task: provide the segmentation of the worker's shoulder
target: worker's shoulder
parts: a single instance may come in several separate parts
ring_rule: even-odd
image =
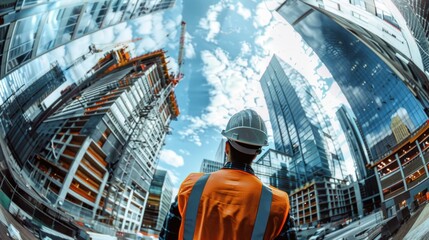
[[[190,173],[185,179],[182,183],[182,187],[184,186],[191,185],[192,185],[203,175],[205,174],[200,172],[198,173]]]
[[[199,172],[195,172],[197,173],[191,173],[186,177],[185,181],[190,181],[194,182],[197,181],[200,177],[204,175],[206,173]]]
[[[185,178],[181,185],[179,190],[179,194],[184,193],[190,192],[197,181],[204,173],[191,173]]]
[[[280,198],[285,198],[289,199],[288,194],[285,192],[274,187],[270,186],[270,188],[274,196],[276,196]]]

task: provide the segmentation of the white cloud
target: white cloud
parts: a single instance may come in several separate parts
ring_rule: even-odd
[[[210,6],[205,18],[200,19],[199,23],[199,27],[200,27],[205,30],[208,30],[208,33],[206,37],[206,41],[210,42],[217,43],[216,39],[215,38],[220,31],[221,27],[220,23],[217,19],[220,12],[224,10],[227,6],[226,1],[221,1],[216,4]]]
[[[137,25],[136,30],[139,35],[149,35],[152,33],[153,33],[152,25],[153,19],[154,14],[148,14],[150,15],[146,15],[140,18],[136,24]]]
[[[244,41],[241,44],[241,53],[244,55],[249,54],[251,51],[251,47],[249,43]]]
[[[179,167],[184,165],[184,161],[183,157],[179,155],[175,152],[171,150],[165,149],[164,149],[160,151],[159,159],[163,162],[174,167]]]
[[[256,8],[256,15],[253,20],[253,24],[255,28],[263,27],[267,26],[270,22],[272,18],[272,14],[266,7],[265,3],[262,2],[258,4]]]
[[[214,51],[204,50],[200,53],[204,64],[203,69],[203,75],[206,79],[209,86],[209,97],[210,103],[204,111],[202,115],[195,117],[188,116],[183,118],[183,121],[187,121],[189,125],[188,129],[178,132],[182,137],[189,139],[199,146],[202,144],[199,136],[206,128],[214,128],[219,130],[223,129],[231,116],[241,110],[248,108],[256,110],[269,126],[269,119],[265,101],[261,101],[264,97],[259,83],[260,73],[249,67],[247,57],[242,56],[249,51],[245,46],[236,58],[231,58],[227,52],[220,48],[216,48]]]
[[[171,57],[168,58],[169,63],[168,65],[170,69],[174,72],[177,72],[178,70],[178,63],[176,59]]]
[[[193,37],[187,32],[186,31],[185,38],[185,58],[190,59],[194,58],[196,54],[195,55],[194,43],[192,41]]]
[[[249,9],[245,8],[241,2],[238,2],[237,5],[237,13],[242,16],[245,20],[248,20],[249,19],[251,15],[251,11]]]
[[[181,154],[189,156],[190,154],[190,152],[186,150],[182,149],[179,149],[179,151]]]

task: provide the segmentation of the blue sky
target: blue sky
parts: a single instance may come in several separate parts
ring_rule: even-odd
[[[265,101],[260,87],[259,80],[273,54],[277,55],[290,64],[296,67],[315,86],[320,97],[331,104],[328,107],[333,114],[336,105],[332,103],[342,99],[339,89],[333,82],[329,73],[310,49],[304,49],[300,36],[274,11],[281,1],[231,1],[227,0],[217,1],[190,1],[184,0],[182,4],[178,2],[177,8],[182,8],[182,18],[187,24],[187,55],[182,69],[186,76],[176,90],[181,111],[178,121],[172,122],[173,134],[167,137],[166,144],[161,153],[159,167],[169,171],[176,189],[180,186],[180,182],[191,172],[199,171],[203,158],[213,159],[221,139],[220,131],[223,129],[231,115],[245,108],[252,108],[261,114],[269,127],[270,142],[272,143],[272,133]],[[173,48],[171,56],[175,56],[177,49]]]
[[[202,159],[213,159],[221,139],[220,131],[224,128],[230,116],[245,108],[254,109],[264,118],[269,130],[269,139],[272,144],[272,131],[265,102],[259,82],[261,76],[273,54],[275,54],[294,67],[311,82],[329,115],[333,116],[338,103],[345,100],[338,87],[333,81],[329,73],[313,52],[303,44],[299,35],[274,11],[282,1],[276,0],[259,1],[207,0],[202,1],[178,0],[172,9],[139,18],[127,23],[122,23],[93,34],[81,38],[67,45],[56,49],[19,69],[15,74],[21,74],[26,77],[37,74],[42,69],[47,70],[54,58],[64,67],[86,52],[90,44],[95,44],[97,48],[108,50],[119,43],[138,38],[142,40],[127,44],[132,54],[138,55],[162,48],[167,51],[169,66],[173,71],[177,71],[177,59],[179,48],[180,23],[183,19],[187,24],[184,64],[181,71],[186,75],[175,90],[181,113],[177,121],[171,122],[172,135],[168,135],[165,145],[160,154],[159,168],[168,170],[176,192],[181,182],[189,173],[199,171]],[[94,54],[84,62],[70,69],[67,75],[71,82],[80,79],[103,54]],[[344,147],[345,139],[340,137],[340,144]],[[334,122],[334,128],[339,129],[339,125]]]

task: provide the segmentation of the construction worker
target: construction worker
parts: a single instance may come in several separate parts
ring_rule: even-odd
[[[199,173],[191,173],[183,182],[164,222],[164,226],[159,236],[161,240],[180,239],[223,239],[293,239],[297,237],[289,231],[293,226],[289,216],[290,205],[288,194],[272,187],[265,186],[254,174],[251,163],[261,151],[261,147],[267,145],[267,129],[262,119],[254,110],[243,110],[232,116],[222,134],[227,140],[225,147],[225,152],[227,156],[227,162],[221,170],[209,174]]]

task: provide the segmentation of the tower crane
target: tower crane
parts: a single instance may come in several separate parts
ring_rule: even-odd
[[[144,38],[139,37],[137,38],[136,38],[126,41],[118,43],[115,45],[114,45],[113,49],[127,47],[127,44],[130,43],[136,42],[141,40]]]
[[[71,68],[77,64],[82,62],[87,59],[88,56],[93,54],[103,52],[103,50],[101,49],[97,49],[94,44],[92,44],[88,47],[89,49],[90,50],[86,53],[77,58],[69,65],[65,68],[65,71],[69,70]]]
[[[179,46],[178,65],[178,72],[176,76],[175,76],[173,80],[173,84],[175,85],[182,79],[184,75],[181,71],[181,67],[183,63],[184,46],[185,42],[185,36],[186,22],[182,20],[181,25],[180,42]]]
[[[130,40],[121,42],[114,44],[110,44],[110,43],[102,48],[97,48],[95,44],[93,44],[89,45],[89,51],[86,53],[77,58],[69,65],[65,68],[65,71],[69,70],[71,68],[87,59],[87,57],[93,54],[98,53],[104,52],[108,49],[110,48],[111,49],[126,48],[128,43],[136,42],[141,40],[144,38],[138,37],[140,38],[135,38]],[[96,45],[100,45],[102,44],[98,44]],[[113,46],[113,47],[110,46],[114,45]]]

